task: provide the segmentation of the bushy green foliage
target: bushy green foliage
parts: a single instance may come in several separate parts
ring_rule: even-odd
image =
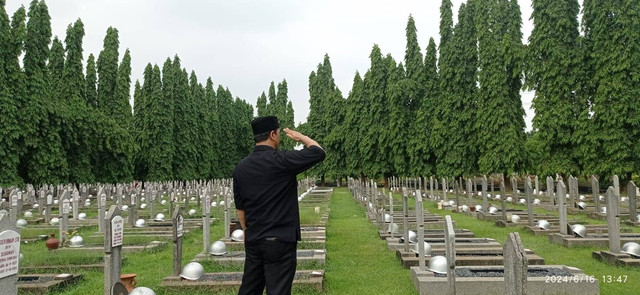
[[[25,113],[30,114],[30,119],[22,124],[24,129],[23,138],[23,150],[19,170],[21,177],[25,182],[37,184],[50,183],[59,183],[67,180],[68,174],[68,168],[64,150],[59,133],[60,129],[60,124],[50,82],[52,78],[46,63],[50,56],[49,44],[51,43],[51,24],[47,5],[42,1],[35,0],[30,3],[26,28],[25,51],[23,62],[25,77],[25,93],[26,101],[21,110]]]
[[[24,23],[25,17],[25,12],[24,8],[20,8],[14,15],[11,23],[5,9],[5,4],[3,1],[0,5],[0,136],[3,140],[0,143],[0,186],[16,185],[22,183],[18,173],[18,166],[20,162],[20,155],[21,151],[20,142],[20,137],[22,133],[22,129],[19,120],[18,110],[21,106],[21,98],[23,91],[15,85],[23,85],[24,81],[18,61],[19,56],[22,52],[25,27]]]
[[[339,178],[345,175],[343,169],[345,162],[344,144],[347,126],[343,126],[346,111],[344,108],[345,103],[341,93],[335,83],[333,76],[333,71],[329,57],[326,53],[322,63],[318,64],[317,70],[311,73],[309,78],[310,104],[310,111],[307,119],[309,130],[308,135],[319,142],[328,154],[324,162],[313,168],[312,173],[316,173],[322,177],[328,176]]]
[[[584,145],[581,154],[584,172],[607,176],[617,174],[624,178],[630,179],[632,172],[637,172],[640,165],[639,149],[637,143],[640,136],[640,105],[638,98],[640,94],[640,71],[640,32],[637,28],[640,24],[640,7],[638,1],[628,0],[605,1],[588,0],[583,3],[583,24],[585,36],[584,46],[588,53],[585,64],[589,67],[585,72],[589,75],[584,79],[591,79],[593,84],[585,83],[583,92],[591,106],[592,116],[581,125],[583,138],[580,143]]]
[[[543,175],[553,175],[558,172],[565,175],[576,174],[580,170],[576,160],[575,131],[580,113],[586,109],[588,105],[581,105],[578,99],[578,76],[581,65],[579,47],[579,39],[577,15],[579,11],[578,0],[564,0],[562,1],[532,1],[533,11],[532,17],[534,25],[527,49],[526,64],[526,87],[531,90],[535,90],[535,96],[533,102],[535,113],[533,120],[533,126],[537,131],[535,135],[535,141],[539,146],[543,155],[535,164],[536,171]]]
[[[288,97],[288,88],[286,80],[284,80],[280,83],[278,83],[276,92],[275,84],[272,80],[268,91],[269,95],[268,101],[264,92],[258,97],[256,106],[258,115],[258,117],[269,116],[274,116],[278,117],[280,129],[289,128],[294,129],[295,125],[293,108]],[[282,131],[280,149],[293,149],[296,143],[287,137]]]
[[[478,160],[479,172],[486,174],[496,172],[510,173],[519,171],[524,161],[525,128],[524,113],[519,93],[522,85],[522,47],[521,18],[519,6],[516,1],[502,0],[481,0],[476,2],[477,12],[476,25],[478,37],[479,79],[479,84],[477,110],[475,122],[477,138],[476,143],[479,149],[479,156]]]
[[[475,131],[477,67],[478,63],[473,1],[469,5],[461,4],[458,15],[458,21],[454,28],[441,28],[441,40],[453,32],[453,36],[446,38],[447,42],[440,44],[440,95],[435,110],[431,140],[431,144],[437,159],[437,175],[452,177],[473,174],[477,169]],[[442,18],[451,17],[450,3],[443,2]],[[442,21],[443,25],[452,23]]]

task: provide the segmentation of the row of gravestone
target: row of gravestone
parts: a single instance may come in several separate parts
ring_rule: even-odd
[[[412,269],[412,279],[422,295],[424,291],[429,294],[441,294],[445,291],[449,294],[456,294],[455,255],[455,233],[450,215],[445,217],[446,223],[444,232],[446,259],[446,285],[440,284],[441,288],[436,288],[433,281],[426,288],[428,291],[420,287],[418,276],[424,275],[425,269],[424,247],[423,240],[424,230],[422,200],[421,193],[419,190],[415,193],[416,201],[417,228],[419,238],[416,245],[418,246],[419,267]],[[527,269],[527,257],[521,243],[517,233],[512,233],[505,244],[503,253],[504,259],[504,294],[523,294],[527,287],[528,270]],[[585,280],[585,294],[599,294],[598,285],[595,279],[587,283]],[[356,194],[361,194],[362,191],[373,193],[364,198],[375,198],[376,190],[361,189],[369,185],[356,185],[354,190],[356,199],[363,199],[363,197],[356,197]],[[403,209],[405,217],[405,232],[404,237],[408,237],[407,221],[408,217],[407,204],[407,194],[405,189],[403,192]],[[469,290],[468,285],[463,283],[459,289],[459,294],[477,293],[478,289]],[[547,290],[544,292],[559,293],[565,293],[567,289],[558,288],[557,290]],[[409,239],[404,239],[405,253],[408,249]],[[574,275],[585,275],[575,270]],[[569,290],[579,290],[579,288],[569,288]],[[392,197],[390,197],[390,204],[392,204]],[[502,290],[498,290],[497,293],[502,293]],[[380,213],[384,214],[384,208]],[[540,286],[539,282],[536,286]]]

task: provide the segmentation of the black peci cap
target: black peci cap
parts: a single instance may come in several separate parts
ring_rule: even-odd
[[[264,117],[259,117],[251,121],[252,130],[254,135],[256,135],[264,133],[279,128],[278,118],[275,116],[268,116]]]

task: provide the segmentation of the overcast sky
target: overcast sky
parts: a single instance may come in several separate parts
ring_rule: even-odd
[[[308,76],[322,60],[325,53],[330,55],[335,81],[345,97],[349,94],[356,70],[364,74],[369,67],[369,54],[374,43],[379,45],[384,55],[390,52],[397,61],[403,61],[406,44],[405,31],[408,15],[413,15],[418,31],[418,40],[424,54],[430,36],[438,42],[440,0],[355,1],[335,0],[313,1],[279,0],[269,1],[225,0],[50,0],[47,3],[52,19],[53,34],[64,40],[67,25],[81,18],[85,26],[84,59],[91,53],[98,57],[107,28],[111,25],[119,30],[121,57],[126,47],[130,49],[132,57],[132,82],[142,77],[143,69],[148,62],[161,66],[166,58],[178,54],[187,71],[195,70],[201,83],[210,75],[215,83],[229,88],[232,93],[254,105],[258,96],[269,87],[269,82],[287,80],[290,99],[293,103],[296,123],[305,122],[309,111]],[[520,0],[523,22],[524,41],[529,37],[531,29],[531,0]],[[526,114],[527,130],[530,129],[533,112],[530,108],[532,93],[523,93],[522,99]],[[29,6],[29,0],[7,0],[6,9],[10,17],[20,5]],[[453,0],[454,23],[457,19],[457,11],[462,0]]]

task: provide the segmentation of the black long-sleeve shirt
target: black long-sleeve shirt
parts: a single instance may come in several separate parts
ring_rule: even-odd
[[[245,211],[245,241],[249,243],[256,242],[267,237],[278,237],[280,241],[293,242],[301,239],[296,175],[310,168],[325,159],[325,151],[316,145],[300,150],[276,150],[269,146],[263,145],[257,145],[251,154],[241,161],[235,168],[233,175],[234,198],[236,209]]]

